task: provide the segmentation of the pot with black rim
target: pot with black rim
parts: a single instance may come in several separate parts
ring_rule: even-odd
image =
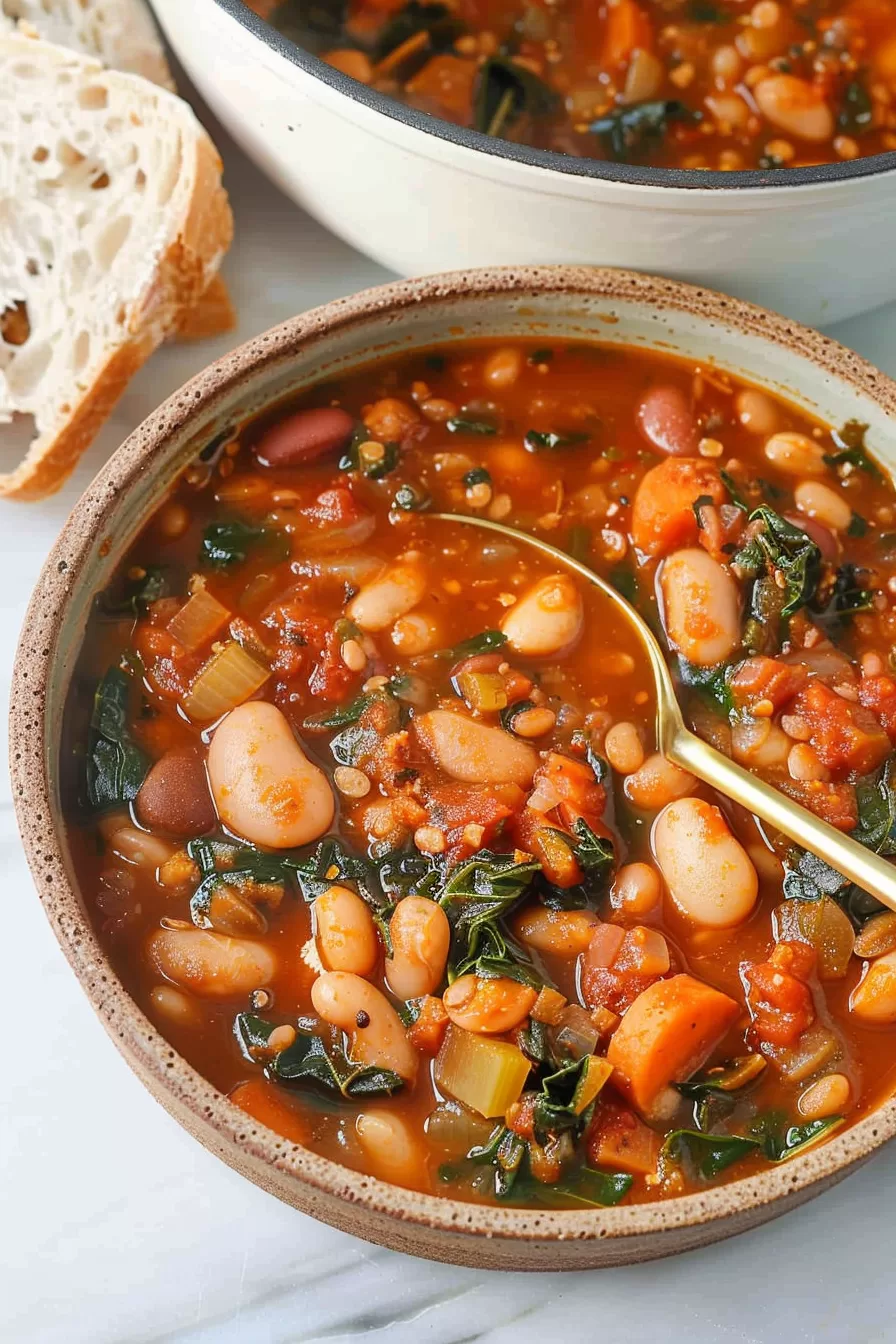
[[[420,274],[442,268],[500,264],[593,263],[641,269],[712,286],[818,326],[831,323],[896,298],[896,267],[893,260],[893,218],[896,205],[896,153],[784,171],[714,172],[642,167],[539,150],[455,126],[404,105],[348,77],[281,35],[239,0],[151,0],[164,31],[199,91],[244,150],[284,191],[343,239],[399,274]]]

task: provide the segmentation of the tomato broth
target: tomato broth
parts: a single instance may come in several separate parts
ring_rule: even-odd
[[[578,156],[698,170],[777,169],[853,159],[896,149],[896,10],[890,0],[605,0],[448,0],[447,4],[402,0],[350,0],[346,3],[256,0],[256,10],[290,36],[348,75],[421,111],[494,136]]]
[[[896,916],[657,755],[650,671],[629,626],[595,589],[522,542],[430,516],[436,510],[491,518],[545,539],[612,579],[661,635],[690,722],[720,748],[870,847],[896,853],[890,762],[896,735],[894,493],[857,424],[832,429],[715,368],[608,344],[457,344],[383,363],[322,385],[214,442],[176,483],[96,604],[69,699],[63,764],[75,867],[97,930],[128,990],[173,1046],[255,1119],[335,1160],[407,1186],[464,1199],[570,1207],[664,1198],[782,1162],[864,1114],[892,1091],[896,1061]]]

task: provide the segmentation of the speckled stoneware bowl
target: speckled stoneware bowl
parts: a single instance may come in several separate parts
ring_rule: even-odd
[[[272,1133],[236,1108],[180,1058],[129,998],[98,941],[76,885],[61,819],[59,760],[63,707],[93,598],[107,583],[134,535],[156,507],[176,473],[226,424],[313,382],[416,347],[480,337],[542,337],[548,340],[597,340],[681,353],[749,378],[835,424],[854,418],[870,424],[870,443],[896,466],[896,384],[836,342],[769,313],[701,289],[616,270],[546,267],[455,273],[387,286],[325,305],[258,337],[192,380],[154,413],[121,447],[76,506],[43,570],[26,618],[14,672],[11,700],[12,779],[19,822],[40,898],[66,955],[107,1031],[154,1096],[202,1143],[255,1183],[308,1214],[371,1241],[413,1254],[476,1267],[549,1271],[623,1264],[685,1251],[756,1226],[830,1187],[896,1133],[896,1103],[892,1100],[832,1141],[762,1175],[660,1203],[593,1211],[553,1212],[488,1207],[418,1194],[350,1171]]]

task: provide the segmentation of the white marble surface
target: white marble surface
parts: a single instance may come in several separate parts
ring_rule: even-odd
[[[886,1292],[892,1280],[896,1145],[836,1189],[782,1221],[702,1252],[644,1267],[569,1275],[490,1275],[430,1264],[380,1250],[317,1224],[256,1189],[199,1147],[142,1089],[92,1015],[43,917],[23,859],[5,779],[0,787],[3,1012],[0,1096],[0,1341],[18,1344],[284,1344],[385,1339],[391,1344],[510,1344],[579,1339],[631,1344],[748,1344],[860,1344],[896,1340],[896,1326]],[[239,340],[316,303],[385,279],[384,273],[329,236],[279,196],[232,150],[225,153],[237,220],[237,241],[225,267],[240,313]],[[1,682],[7,689],[17,630],[40,565],[67,512],[99,463],[164,396],[234,341],[228,338],[198,347],[168,347],[135,379],[94,449],[64,492],[44,506],[0,504]],[[896,308],[845,324],[834,334],[896,374]]]

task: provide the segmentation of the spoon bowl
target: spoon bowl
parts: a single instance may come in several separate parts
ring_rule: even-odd
[[[896,866],[838,830],[704,741],[686,726],[663,650],[646,622],[614,586],[584,564],[549,543],[507,525],[472,515],[433,513],[430,518],[463,523],[498,534],[538,551],[598,589],[630,626],[644,650],[653,678],[656,697],[656,743],[662,755],[822,860],[889,908],[896,912]]]

